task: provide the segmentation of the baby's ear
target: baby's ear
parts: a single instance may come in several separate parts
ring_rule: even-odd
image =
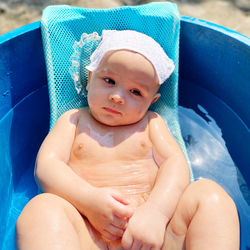
[[[91,71],[88,71],[88,79],[86,87],[87,92],[88,90],[90,81],[92,73]]]
[[[151,103],[152,105],[154,103],[160,98],[161,94],[159,93],[155,94],[155,95]]]

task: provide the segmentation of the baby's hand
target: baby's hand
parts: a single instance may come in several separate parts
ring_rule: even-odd
[[[128,219],[133,215],[133,209],[129,206],[129,201],[123,198],[121,194],[117,191],[110,188],[94,188],[90,195],[90,201],[87,208],[84,213],[94,228],[98,230],[106,240],[117,240],[121,238],[126,228]]]
[[[153,204],[147,202],[142,205],[136,209],[133,215],[130,219],[127,227],[123,235],[122,240],[122,246],[126,249],[130,249],[134,250],[141,249],[149,249],[160,250],[163,244],[166,227],[168,222],[168,218]]]

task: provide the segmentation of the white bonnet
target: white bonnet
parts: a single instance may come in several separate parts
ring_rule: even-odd
[[[93,53],[90,58],[90,64],[85,68],[91,71],[96,70],[102,59],[105,54],[110,51],[117,50],[125,49],[129,50],[134,51],[141,54],[147,58],[151,62],[155,69],[160,83],[161,84],[165,82],[173,72],[175,67],[173,62],[167,55],[161,46],[152,38],[142,33],[136,31],[128,30],[120,30],[122,31],[114,30],[103,30],[102,35],[102,39],[100,43],[96,49]]]

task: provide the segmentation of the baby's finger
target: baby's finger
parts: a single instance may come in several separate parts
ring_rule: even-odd
[[[107,231],[111,234],[118,237],[122,237],[124,232],[125,231],[119,228],[114,226],[115,225],[110,224],[106,230]]]
[[[129,231],[127,230],[126,230],[123,235],[121,243],[122,243],[122,247],[126,249],[130,249],[132,246],[133,242],[133,238]]]
[[[149,245],[143,245],[141,249],[142,250],[158,250],[158,249],[154,249]],[[160,250],[161,249],[159,249],[159,250]]]
[[[124,205],[128,205],[130,202],[129,200],[124,197],[121,193],[116,190],[113,190],[112,195],[113,198]]]
[[[137,250],[141,249],[142,245],[142,242],[137,240],[135,240],[134,239],[133,244],[131,248],[131,250]]]
[[[129,218],[133,215],[134,211],[134,209],[132,207],[123,205],[124,204],[118,203],[117,203],[115,208],[114,209],[114,213],[117,217],[122,218]]]
[[[103,233],[102,234],[104,237],[105,238],[108,240],[113,241],[120,239],[120,236],[118,236],[114,235],[109,232],[105,230],[101,232]]]
[[[112,225],[113,225],[121,229],[126,229],[127,223],[127,221],[120,218],[116,216],[114,216],[112,221]]]

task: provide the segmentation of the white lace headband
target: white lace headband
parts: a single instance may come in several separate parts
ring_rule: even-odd
[[[164,83],[166,79],[168,79],[174,70],[175,67],[173,62],[167,55],[161,46],[152,38],[142,33],[136,31],[128,30],[123,30],[119,31],[115,30],[103,30],[102,35],[102,39],[100,43],[96,49],[93,53],[90,58],[90,64],[85,68],[91,71],[96,70],[102,59],[105,54],[110,51],[117,50],[125,49],[137,52],[141,54],[147,58],[153,65],[156,71],[160,84]]]

